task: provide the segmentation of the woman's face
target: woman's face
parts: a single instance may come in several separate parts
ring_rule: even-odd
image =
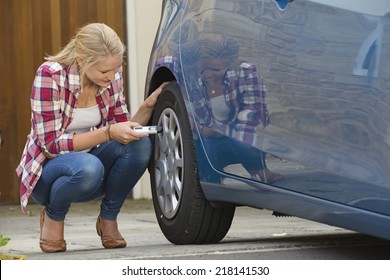
[[[205,58],[201,58],[197,61],[196,66],[197,72],[201,77],[204,82],[211,82],[220,81],[223,79],[227,69],[226,62],[220,58],[206,57]]]
[[[112,56],[113,55],[108,55],[103,57],[100,61],[87,69],[85,73],[88,79],[93,83],[99,86],[104,88],[108,87],[111,82],[115,79],[115,75],[119,70],[122,63],[122,57]]]

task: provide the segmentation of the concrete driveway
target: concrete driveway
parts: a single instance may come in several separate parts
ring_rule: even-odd
[[[238,207],[230,230],[226,237],[219,244],[203,245],[172,245],[163,235],[157,223],[151,200],[127,200],[118,218],[120,231],[128,243],[127,248],[107,250],[101,246],[100,239],[96,233],[95,224],[99,209],[99,201],[73,205],[65,221],[65,238],[68,250],[64,253],[47,254],[40,251],[39,244],[39,212],[42,207],[37,205],[29,205],[29,214],[23,216],[18,205],[0,206],[0,234],[11,239],[7,245],[0,248],[0,252],[18,255],[23,255],[28,259],[36,260],[55,259],[76,259],[169,259],[176,258],[210,259],[218,257],[227,258],[230,253],[250,253],[273,250],[276,246],[276,250],[294,248],[299,240],[292,242],[288,238],[298,238],[303,241],[305,237],[338,234],[347,234],[352,233],[346,230],[292,217],[286,218],[277,218],[271,215],[271,211],[242,207]],[[302,246],[308,246],[307,242],[302,242]]]

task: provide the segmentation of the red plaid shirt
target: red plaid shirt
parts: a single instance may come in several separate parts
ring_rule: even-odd
[[[24,148],[20,163],[15,170],[21,181],[20,188],[20,195],[22,211],[25,213],[29,198],[33,190],[41,175],[43,165],[46,159],[55,157],[62,154],[69,153],[74,151],[73,142],[73,134],[64,133],[66,129],[72,121],[74,109],[77,107],[77,100],[81,90],[80,81],[80,77],[76,66],[67,67],[55,62],[45,62],[38,68],[32,88],[31,100],[31,130]],[[102,120],[97,128],[105,125],[130,120],[131,117],[128,111],[123,93],[122,68],[115,75],[115,80],[106,88],[100,88],[96,98],[102,116]]]

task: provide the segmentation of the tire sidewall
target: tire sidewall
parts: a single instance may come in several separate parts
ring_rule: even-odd
[[[154,160],[152,160],[150,172],[153,201],[155,211],[158,222],[164,234],[171,242],[176,243],[178,236],[182,235],[190,226],[193,209],[192,209],[196,194],[199,194],[200,188],[198,176],[196,160],[191,128],[188,118],[188,114],[179,88],[177,83],[171,83],[165,87],[159,98],[155,107],[155,111],[152,118],[152,125],[156,125],[162,112],[167,108],[172,109],[177,116],[182,138],[183,167],[182,180],[182,192],[177,211],[174,217],[169,219],[165,216],[158,201],[155,179],[154,168]],[[197,200],[205,201],[203,195]],[[155,139],[152,139],[153,144],[155,144]]]

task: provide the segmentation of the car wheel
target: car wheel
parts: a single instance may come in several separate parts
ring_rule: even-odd
[[[213,207],[205,198],[199,182],[198,171],[193,137],[186,108],[179,88],[176,82],[172,82],[164,88],[157,102],[152,119],[152,124],[162,126],[162,132],[152,137],[154,152],[150,168],[152,193],[155,212],[160,228],[167,239],[174,244],[195,244],[214,243],[223,239],[230,227],[236,207]]]

